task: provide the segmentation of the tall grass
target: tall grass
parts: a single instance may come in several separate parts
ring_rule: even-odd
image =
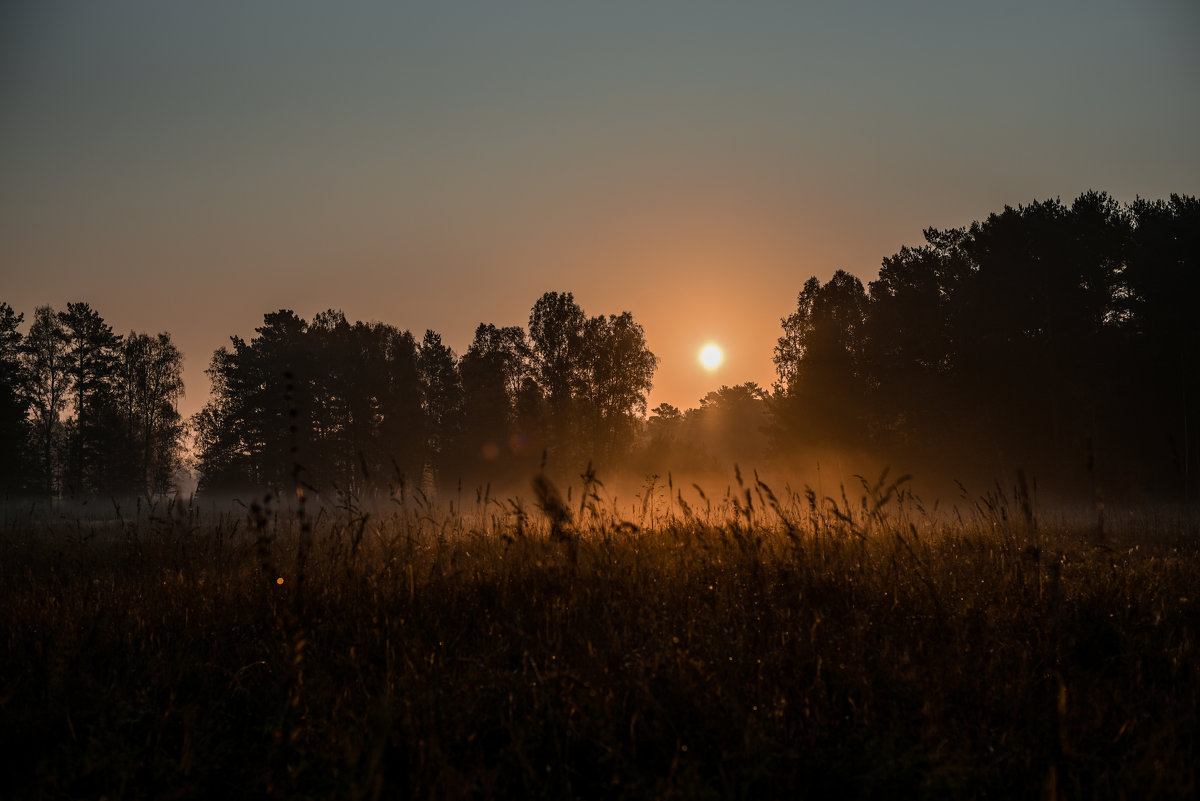
[[[33,798],[392,797],[768,798],[773,797],[1195,797],[1196,782],[1200,557],[1194,519],[1108,516],[1107,525],[1041,516],[1027,487],[963,495],[954,506],[927,506],[887,475],[831,497],[772,486],[742,473],[721,495],[652,477],[633,501],[621,507],[590,470],[566,493],[543,478],[528,501],[487,496],[443,510],[419,494],[371,510],[346,497],[339,508],[287,508],[269,495],[234,513],[204,514],[184,503],[137,510],[100,523],[11,512],[0,537],[0,754],[0,796]]]

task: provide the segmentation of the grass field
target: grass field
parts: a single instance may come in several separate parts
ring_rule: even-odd
[[[1195,798],[1197,791],[1200,588],[1200,537],[1194,520],[1176,511],[1062,522],[1035,508],[1021,488],[962,498],[935,513],[885,478],[827,500],[740,480],[718,498],[692,487],[647,486],[640,503],[620,515],[595,482],[565,498],[543,483],[531,503],[483,501],[468,511],[438,510],[418,498],[369,512],[359,508],[281,510],[273,499],[221,516],[181,504],[125,509],[112,520],[8,510],[0,542],[0,796],[16,798],[463,797],[638,798],[1093,798]]]

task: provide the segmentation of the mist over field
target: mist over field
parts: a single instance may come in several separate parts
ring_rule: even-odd
[[[1200,796],[1200,147],[1200,4],[1083,2],[591,3],[11,2],[0,10],[0,799],[766,799],[1195,798]]]

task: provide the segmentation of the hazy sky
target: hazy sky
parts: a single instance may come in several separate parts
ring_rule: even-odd
[[[30,318],[36,305],[87,300],[120,332],[169,330],[186,355],[187,414],[208,396],[204,367],[230,334],[250,335],[266,312],[289,307],[307,319],[325,308],[341,308],[350,319],[383,320],[420,334],[432,327],[461,354],[479,322],[525,325],[533,302],[546,290],[572,291],[587,314],[632,311],[661,362],[651,400],[688,408],[721,383],[772,382],[771,348],[805,278],[844,268],[868,281],[884,257],[921,240],[922,228],[960,226],[1007,205],[1104,189],[1123,201],[1200,193],[1200,5],[1193,0],[1132,2],[614,3],[37,2],[7,2],[0,11],[0,297]],[[723,344],[729,359],[714,375],[700,369],[695,354],[709,339]]]

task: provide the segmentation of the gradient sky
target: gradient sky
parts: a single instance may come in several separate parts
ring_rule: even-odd
[[[325,308],[422,332],[432,327],[461,354],[479,322],[525,325],[531,305],[545,290],[571,291],[588,314],[632,311],[661,362],[650,401],[691,407],[720,383],[773,382],[772,349],[804,279],[843,268],[869,281],[884,257],[921,240],[922,228],[962,226],[1004,206],[1101,189],[1124,201],[1200,191],[1200,5],[1193,0],[1129,2],[711,3],[560,3],[52,2],[7,2],[0,11],[0,297],[30,318],[36,305],[88,301],[120,332],[169,330],[186,356],[187,414],[207,399],[206,365],[230,334],[249,336],[266,312],[289,307],[307,319]],[[696,352],[710,339],[726,347],[727,362],[713,375],[698,367]]]

